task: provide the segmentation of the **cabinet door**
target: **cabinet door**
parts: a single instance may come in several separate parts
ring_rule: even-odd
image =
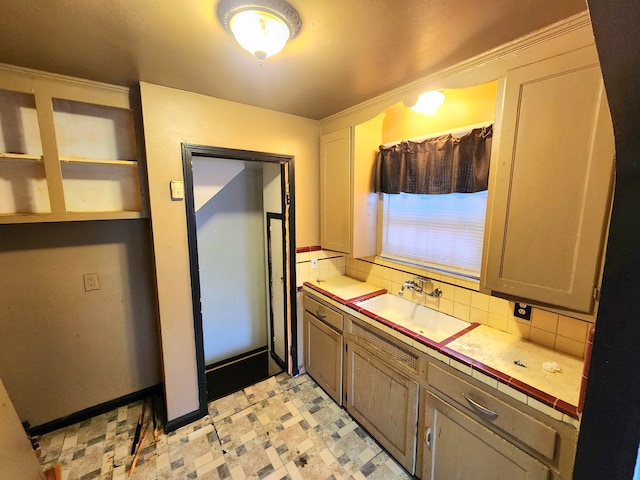
[[[610,204],[614,159],[613,131],[595,47],[587,47],[509,71],[505,78],[504,102],[498,138],[494,143],[493,169],[488,212],[482,279],[483,288],[518,298],[582,312],[591,312],[598,279]]]
[[[320,190],[321,246],[325,249],[351,254],[351,170],[350,166],[351,152],[351,128],[347,127],[340,130],[322,136],[320,144]]]
[[[466,479],[481,480],[507,479],[512,480],[545,480],[549,478],[549,468],[482,425],[428,392],[427,397],[425,438],[426,446],[423,457],[422,480]]]
[[[402,465],[412,474],[414,471],[419,387],[417,382],[409,379],[387,365],[355,343],[350,343],[348,347],[347,362],[347,384],[346,407],[349,414],[371,433],[376,440]]]
[[[304,358],[305,368],[307,372],[338,404],[342,406],[342,381],[343,359],[343,336],[305,310],[303,327],[304,335]]]

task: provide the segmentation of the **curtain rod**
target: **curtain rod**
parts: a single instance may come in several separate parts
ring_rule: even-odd
[[[432,133],[425,135],[402,140],[389,142],[381,145],[382,148],[388,148],[392,146],[397,145],[405,141],[408,141],[418,143],[423,141],[429,139],[449,134],[460,136],[470,133],[473,129],[485,127],[492,125],[493,121],[489,121],[491,122],[486,122],[460,127],[450,130],[440,132]]]

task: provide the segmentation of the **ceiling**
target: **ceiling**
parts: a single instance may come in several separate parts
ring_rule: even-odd
[[[321,119],[354,105],[586,9],[586,0],[287,0],[299,11],[303,26],[298,36],[279,54],[266,60],[262,66],[238,45],[217,19],[215,12],[217,0],[0,0],[3,21],[0,30],[0,62],[115,84],[130,86],[142,81],[194,92],[315,119]]]

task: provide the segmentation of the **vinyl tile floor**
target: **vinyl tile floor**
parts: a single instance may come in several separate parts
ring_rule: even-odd
[[[208,404],[209,416],[168,434],[161,433],[156,444],[150,426],[132,477],[127,476],[134,457],[129,454],[143,403],[139,401],[37,438],[41,448],[41,463],[44,470],[60,463],[64,480],[174,479],[241,480],[245,479],[274,480],[338,480],[342,479],[373,480],[408,479],[412,478],[342,409],[306,374],[295,378],[280,374]]]

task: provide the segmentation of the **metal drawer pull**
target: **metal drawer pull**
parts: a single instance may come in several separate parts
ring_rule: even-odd
[[[326,318],[327,315],[324,313],[318,310],[316,310],[316,314],[318,318],[322,319]]]
[[[466,394],[463,393],[463,396],[472,407],[476,409],[483,414],[491,418],[492,419],[494,419],[498,417],[498,413],[483,406],[478,403],[472,399]]]

